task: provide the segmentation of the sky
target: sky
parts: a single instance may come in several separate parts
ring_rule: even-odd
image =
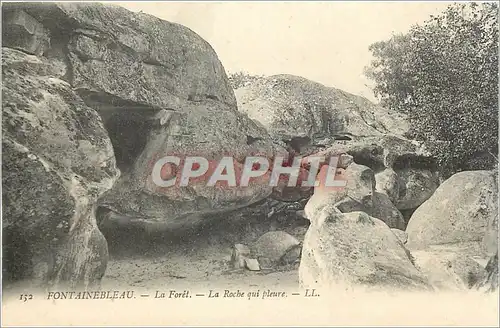
[[[376,101],[371,88],[372,83],[363,75],[363,68],[371,63],[372,57],[368,47],[375,42],[389,39],[393,33],[405,33],[414,23],[421,23],[434,14],[441,12],[450,2],[366,2],[362,1],[344,2],[327,1],[303,2],[228,2],[113,2],[133,11],[141,11],[188,27],[209,42],[217,53],[227,73],[242,71],[258,75],[290,74],[297,75]]]

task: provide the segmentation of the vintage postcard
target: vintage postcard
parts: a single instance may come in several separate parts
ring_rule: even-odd
[[[498,326],[499,318],[498,255],[498,61],[499,7],[497,2],[258,1],[72,2],[2,2],[2,326]]]

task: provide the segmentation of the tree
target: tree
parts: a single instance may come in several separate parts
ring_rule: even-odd
[[[411,137],[427,141],[429,146],[435,151],[442,165],[452,173],[464,169],[471,169],[470,162],[479,156],[483,156],[481,162],[473,165],[478,169],[491,168],[495,164],[498,151],[498,5],[494,3],[453,3],[441,15],[433,16],[421,25],[414,25],[408,33],[393,36],[390,40],[374,43],[369,48],[375,58],[365,72],[375,83],[374,93],[380,100],[382,105],[408,114],[412,128]]]

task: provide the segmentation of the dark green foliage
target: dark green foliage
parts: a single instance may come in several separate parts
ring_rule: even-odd
[[[433,16],[423,24],[413,26],[407,34],[393,36],[390,40],[374,43],[370,47],[375,59],[366,70],[366,75],[375,82],[374,92],[380,99],[382,105],[408,114],[412,127],[412,131],[410,137],[428,141],[429,148],[435,152],[443,168],[449,174],[462,170],[493,168],[497,162],[498,146],[498,5],[494,3],[453,3],[439,16]]]

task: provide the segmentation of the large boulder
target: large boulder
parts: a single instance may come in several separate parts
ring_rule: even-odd
[[[429,198],[430,198],[439,185],[439,178],[436,172],[427,169],[407,167],[394,170],[393,168],[389,167],[375,174],[376,186],[376,190],[382,194],[386,195],[396,208],[402,211],[413,211]]]
[[[433,245],[456,244],[462,244],[466,243],[475,244],[482,254],[486,256],[494,255],[498,246],[497,234],[498,210],[498,199],[497,176],[496,171],[466,171],[455,174],[440,185],[431,197],[420,206],[412,215],[407,226],[408,240],[407,246],[412,249],[425,249]]]
[[[181,25],[168,22],[153,16],[141,13],[135,13],[116,5],[89,3],[13,3],[3,6],[4,17],[3,26],[8,29],[12,24],[10,17],[16,17],[21,10],[43,25],[50,33],[50,49],[45,52],[47,56],[62,57],[68,62],[68,77],[72,86],[89,101],[94,100],[110,107],[112,101],[123,108],[138,107],[172,108],[182,110],[184,100],[201,101],[205,99],[215,99],[223,103],[234,106],[236,101],[222,65],[210,44],[189,29]],[[8,38],[2,38],[3,46],[17,46],[17,35],[9,33]]]
[[[189,156],[200,156],[209,159],[212,171],[224,156],[233,156],[236,171],[240,172],[246,156],[261,155],[272,160],[275,150],[265,129],[238,111],[234,94],[222,65],[212,47],[193,31],[181,25],[168,22],[147,14],[131,12],[119,6],[91,3],[10,3],[3,6],[5,18],[21,16],[30,18],[24,21],[9,19],[3,21],[5,29],[26,22],[38,26],[37,31],[46,31],[50,46],[37,54],[60,66],[61,76],[84,101],[87,105],[98,111],[108,132],[115,151],[117,166],[123,173],[114,188],[100,198],[98,205],[112,211],[106,218],[114,218],[126,224],[134,222],[152,224],[159,229],[193,224],[209,214],[236,209],[266,198],[273,190],[264,182],[255,182],[250,187],[228,188],[223,186],[207,187],[208,175],[185,187],[160,188],[151,181],[152,168],[157,160],[166,155],[174,155],[183,159]],[[29,44],[20,45],[12,33],[3,39],[3,45],[27,51]],[[161,172],[170,175],[179,168],[163,166]],[[33,29],[26,25],[27,35]]]
[[[380,219],[384,222],[391,228],[399,229],[404,230],[406,227],[406,223],[402,214],[390,200],[386,194],[380,193],[375,191],[373,195],[373,206],[369,209],[368,209],[367,213],[376,218]]]
[[[406,210],[415,209],[432,196],[432,195],[439,186],[439,176],[434,172],[426,169],[406,168],[395,171],[398,178],[398,182],[397,184],[398,188],[397,197],[394,202],[396,207],[401,210]]]
[[[244,166],[245,157],[251,154],[259,154],[272,160],[274,151],[271,145],[259,140],[253,143],[246,143],[247,136],[265,136],[265,131],[260,130],[251,121],[243,119],[239,113],[226,109],[219,103],[192,104],[190,110],[185,112],[174,112],[168,124],[149,129],[149,135],[143,150],[135,160],[130,170],[125,172],[114,188],[101,198],[100,205],[127,216],[133,221],[153,224],[160,230],[195,224],[205,215],[237,209],[259,201],[270,195],[272,188],[269,184],[269,173],[245,186],[230,186],[226,184],[206,185],[223,156],[233,157],[230,164],[234,169],[238,181]],[[167,155],[176,155],[183,159],[189,156],[201,156],[209,161],[210,167],[206,174],[196,179],[192,179],[187,186],[181,186],[178,173],[176,183],[173,187],[160,187],[152,181],[153,168],[156,161]],[[175,178],[174,175],[165,178]]]
[[[338,89],[328,87],[301,77],[289,75],[276,75],[254,81],[254,82],[235,91],[239,109],[247,114],[251,118],[261,123],[272,135],[290,143],[299,153],[305,147],[317,145],[329,145],[339,139],[349,140],[351,136],[379,136],[390,132],[402,135],[408,131],[408,125],[401,114],[390,112],[385,109],[375,105],[364,98],[347,93]]]
[[[369,167],[352,163],[345,169],[338,169],[335,179],[346,181],[344,186],[339,187],[326,185],[326,177],[331,169],[326,165],[322,167],[318,175],[319,185],[314,188],[314,192],[304,208],[304,211],[307,218],[314,218],[326,207],[331,206],[335,207],[339,212],[345,213],[357,211],[361,211],[381,220],[387,224],[390,228],[404,229],[406,226],[402,215],[392,203],[386,194],[375,191],[375,176],[373,171]]]
[[[110,188],[119,176],[111,142],[97,112],[86,105],[67,82],[61,79],[64,70],[56,63],[17,50],[2,48],[2,96],[3,116],[2,160],[3,250],[3,277],[12,280],[37,277],[43,280],[36,282],[58,285],[69,284],[69,287],[87,287],[99,282],[105,271],[108,257],[107,242],[97,227],[95,215],[97,199]]]
[[[409,130],[409,124],[405,115],[376,105],[366,99],[301,77],[290,75],[276,75],[257,79],[246,85],[235,90],[239,110],[243,112],[266,128],[274,139],[281,142],[298,154],[309,154],[326,147],[340,147],[354,154],[357,163],[366,165],[369,161],[374,165],[390,166],[399,160],[409,159],[413,156],[425,158],[430,155],[422,144],[406,139],[405,136]]]
[[[385,223],[362,212],[338,213],[331,205],[317,212],[313,218],[305,237],[299,271],[300,285],[305,288],[338,289],[338,288],[361,287],[370,289],[427,290],[431,289],[426,279],[415,267],[412,263],[411,256],[398,238]]]
[[[337,153],[344,153],[352,156],[357,164],[367,166],[378,173],[387,168],[394,171],[402,170],[402,200],[396,198],[399,188],[395,190],[396,186],[391,184],[391,175],[382,177],[380,191],[387,193],[391,201],[401,203],[400,210],[416,204],[420,205],[429,195],[428,191],[433,189],[425,184],[425,192],[417,192],[422,185],[414,186],[412,176],[408,178],[405,170],[410,169],[435,171],[436,165],[434,157],[423,144],[406,138],[409,126],[405,115],[376,105],[364,98],[293,75],[276,75],[256,79],[235,90],[239,110],[268,130],[273,141],[296,156],[306,156],[322,152]],[[309,190],[305,190],[302,194],[293,193],[289,200],[296,200],[302,197],[307,197]],[[284,199],[279,193],[277,199]]]
[[[406,230],[408,237],[407,246],[414,256],[416,265],[428,278],[435,288],[448,290],[452,289],[459,290],[468,289],[481,283],[488,288],[494,283],[494,275],[490,275],[485,268],[485,264],[490,257],[496,254],[498,245],[497,232],[498,208],[497,173],[492,171],[466,171],[455,174],[441,184],[430,198],[417,208],[410,219]]]

